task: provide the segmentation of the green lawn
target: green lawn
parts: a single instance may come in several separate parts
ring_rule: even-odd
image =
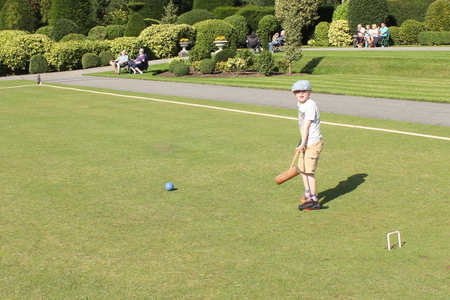
[[[96,89],[115,95],[57,88],[26,81],[0,82],[0,136],[1,198],[0,299],[447,299],[450,292],[449,220],[448,157],[450,141],[332,125],[330,122],[406,131],[450,138],[450,129],[445,127],[327,114],[322,114],[325,146],[318,170],[320,196],[324,209],[318,211],[300,212],[297,207],[302,188],[299,177],[277,186],[273,178],[288,168],[299,137],[295,110]],[[291,117],[287,119],[152,100],[152,98]],[[386,233],[400,230],[404,246],[386,250]],[[164,184],[169,181],[175,183],[176,191],[165,191]],[[5,88],[19,85],[31,85],[23,88]]]
[[[382,98],[386,98],[449,103],[450,87],[450,76],[449,51],[372,51],[368,49],[362,49],[358,51],[339,51],[313,50],[303,51],[303,57],[294,67],[292,71],[307,74],[295,76],[279,76],[239,78],[195,78],[187,76],[180,78],[155,77],[153,71],[138,77],[132,75],[123,75],[141,79],[198,83],[288,90],[295,79],[307,79],[311,81],[315,92]],[[150,67],[156,72],[168,69],[168,64]],[[106,72],[95,75],[104,76],[114,76],[113,72]],[[275,59],[283,58],[284,53],[276,53]]]

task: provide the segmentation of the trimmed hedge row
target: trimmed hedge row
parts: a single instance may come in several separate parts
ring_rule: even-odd
[[[418,40],[421,45],[450,45],[450,32],[420,32]]]

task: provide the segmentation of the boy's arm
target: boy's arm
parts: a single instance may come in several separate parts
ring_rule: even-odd
[[[308,139],[309,131],[310,126],[312,122],[312,120],[305,120],[304,122],[302,136],[301,144],[296,148],[299,152],[304,152],[306,148],[306,144]]]

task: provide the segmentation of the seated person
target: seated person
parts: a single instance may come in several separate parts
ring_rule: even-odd
[[[147,66],[145,66],[146,62],[148,64],[148,60],[147,56],[144,52],[144,49],[141,49],[140,48],[139,53],[135,60],[131,60],[128,65],[135,75],[137,71],[139,74],[143,74],[142,70],[143,70],[147,69],[148,65]]]
[[[379,34],[377,38],[374,38],[373,43],[373,44],[375,47],[377,43],[382,40],[386,37],[388,36],[388,26],[387,28],[386,23],[382,22],[384,23],[381,23],[381,27],[379,29]]]
[[[277,40],[270,43],[268,43],[269,47],[269,51],[271,51],[273,53],[274,46],[282,46],[284,44],[284,40],[285,32],[283,29],[280,33],[280,35],[277,39]]]
[[[357,31],[355,35],[354,36],[354,45],[357,47],[363,47],[363,46],[365,42],[365,28],[361,25],[363,24],[358,24],[357,29]]]
[[[380,40],[379,37],[379,28],[377,24],[372,24],[371,38],[370,47],[376,47],[376,43]]]
[[[259,36],[255,34],[255,30],[254,32],[253,30],[251,35],[247,36],[246,41],[248,47],[253,49],[254,51],[258,51],[258,52],[262,51],[262,49]]]
[[[126,67],[128,64],[129,58],[126,52],[126,50],[122,50],[120,55],[116,60],[112,60],[110,61],[110,65],[113,66],[113,67],[115,71],[115,75],[117,75],[120,73],[120,69]]]

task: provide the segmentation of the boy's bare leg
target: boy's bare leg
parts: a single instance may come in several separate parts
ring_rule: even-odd
[[[317,186],[317,182],[314,174],[311,174],[301,173],[305,189],[305,190],[309,190],[311,195],[316,195]]]

